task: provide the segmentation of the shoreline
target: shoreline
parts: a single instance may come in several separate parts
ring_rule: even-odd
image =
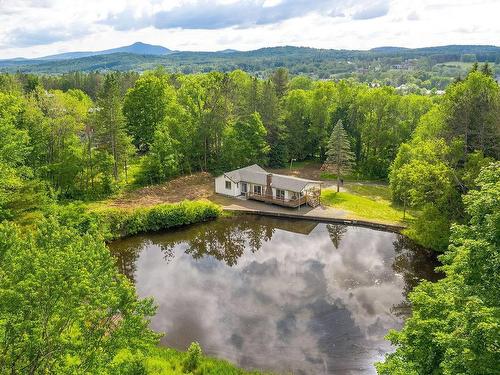
[[[386,231],[396,233],[400,233],[407,228],[406,226],[393,224],[386,224],[363,220],[338,218],[332,217],[318,216],[289,213],[274,211],[254,210],[230,208],[228,207],[223,207],[223,211],[235,213],[243,215],[252,215],[273,217],[290,219],[315,221],[329,223],[333,223],[345,225],[356,226]]]

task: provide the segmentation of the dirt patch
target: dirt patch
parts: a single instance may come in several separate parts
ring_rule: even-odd
[[[190,175],[179,177],[165,183],[157,185],[149,186],[125,193],[120,197],[112,201],[109,205],[113,207],[128,208],[150,206],[162,203],[175,203],[186,199],[191,200],[202,199],[206,199],[214,194],[214,179],[209,173],[203,172]]]

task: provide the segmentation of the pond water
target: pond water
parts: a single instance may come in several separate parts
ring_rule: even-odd
[[[405,237],[392,233],[357,227],[249,216],[241,216],[218,220],[164,233],[154,233],[120,240],[110,244],[121,271],[134,281],[140,298],[153,296],[159,308],[151,324],[154,330],[167,333],[162,340],[163,345],[185,350],[192,341],[199,341],[206,354],[229,360],[246,369],[262,369],[285,373],[304,374],[375,374],[373,363],[381,359],[392,348],[384,338],[389,329],[401,327],[404,317],[410,312],[406,295],[420,279],[436,280],[438,276],[433,270],[436,265],[436,259],[422,248],[418,248]]]

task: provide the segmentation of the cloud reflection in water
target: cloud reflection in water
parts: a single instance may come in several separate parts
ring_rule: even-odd
[[[399,235],[362,228],[250,217],[236,219],[224,219],[168,233],[146,235],[115,242],[110,246],[117,256],[120,268],[136,282],[138,294],[142,297],[153,296],[159,308],[152,322],[152,329],[167,333],[162,342],[166,345],[184,349],[193,341],[199,341],[207,354],[230,360],[243,367],[312,374],[331,373],[335,374],[374,373],[373,363],[391,349],[384,336],[390,328],[400,328],[402,319],[398,311],[406,312],[405,295],[419,278],[435,279],[433,260],[425,251],[411,248],[410,243]]]

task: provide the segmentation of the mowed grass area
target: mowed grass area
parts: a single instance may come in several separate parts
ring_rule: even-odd
[[[392,204],[390,197],[390,191],[388,186],[364,184],[351,184],[346,186],[347,192],[341,192],[337,193],[335,189],[326,189],[322,191],[321,198],[322,204],[347,211],[347,218],[372,221],[391,224],[405,224],[414,218],[410,212],[406,211],[406,218],[403,220],[403,209]]]
[[[342,179],[345,181],[381,181],[378,179],[371,179],[361,175],[362,174],[351,173],[343,176],[342,175]],[[338,176],[334,173],[326,171],[322,171],[321,170],[320,175],[321,180],[327,180],[336,181]]]

